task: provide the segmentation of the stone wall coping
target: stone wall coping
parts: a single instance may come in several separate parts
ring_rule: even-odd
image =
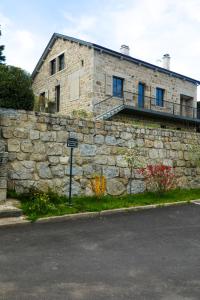
[[[8,109],[0,108],[0,115],[8,117],[12,119],[18,119],[19,116],[22,115],[32,116],[36,118],[38,123],[47,123],[45,124],[51,123],[51,120],[56,119],[59,121],[55,122],[56,125],[63,125],[58,123],[62,119],[77,122],[85,122],[85,126],[89,122],[92,126],[90,127],[95,129],[102,128],[108,126],[108,131],[114,131],[118,128],[120,128],[120,131],[127,131],[134,130],[139,132],[137,133],[142,133],[146,134],[147,133],[155,135],[170,134],[173,136],[177,136],[177,135],[181,137],[185,136],[189,137],[193,136],[199,139],[200,137],[200,133],[196,132],[180,131],[171,129],[157,128],[152,128],[148,127],[148,125],[144,127],[140,127],[136,125],[131,125],[128,123],[126,124],[122,122],[117,121],[101,120],[95,121],[95,120],[79,117],[79,118],[68,115],[56,114],[47,113],[41,112],[37,112],[21,110]],[[112,130],[112,126],[117,126],[114,130]],[[0,125],[1,127],[1,122]]]

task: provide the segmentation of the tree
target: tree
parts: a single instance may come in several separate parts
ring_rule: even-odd
[[[33,110],[34,102],[34,96],[31,85],[31,79],[29,74],[25,71],[19,68],[13,66],[9,66],[2,64],[0,64],[0,107],[18,109]]]
[[[4,63],[6,59],[4,55],[3,54],[4,46],[2,45],[0,45],[0,64]],[[0,30],[0,37],[1,35],[1,28]]]

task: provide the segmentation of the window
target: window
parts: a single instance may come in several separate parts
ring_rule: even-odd
[[[114,97],[118,97],[122,98],[123,96],[123,80],[122,78],[114,77],[113,78],[113,95]]]
[[[56,59],[53,59],[50,63],[50,75],[52,75],[56,73]]]
[[[58,70],[60,71],[64,69],[65,65],[64,57],[64,53],[62,54],[58,57],[58,67],[59,69]]]
[[[158,106],[162,106],[163,108],[164,104],[164,90],[160,88],[156,88],[156,105]]]

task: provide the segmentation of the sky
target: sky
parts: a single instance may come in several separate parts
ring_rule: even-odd
[[[0,0],[0,22],[2,33],[0,43],[5,45],[5,53],[8,65],[9,64],[21,67],[31,73],[45,48],[53,33],[56,32],[88,41],[96,43],[114,50],[119,51],[121,44],[129,45],[130,49],[130,55],[134,57],[157,65],[161,65],[162,54],[169,53],[171,57],[171,70],[196,79],[200,81],[200,0],[87,0],[83,1],[79,0],[56,0]],[[198,100],[200,100],[200,88],[198,88]]]

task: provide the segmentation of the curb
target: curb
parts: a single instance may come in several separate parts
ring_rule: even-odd
[[[52,221],[56,222],[60,222],[66,220],[77,220],[87,218],[106,216],[124,213],[135,212],[145,210],[171,206],[186,204],[190,203],[192,201],[181,201],[177,202],[159,204],[155,204],[142,206],[138,206],[123,208],[119,208],[115,209],[105,210],[98,212],[87,212],[72,214],[68,214],[60,216],[47,217],[41,218],[35,221],[35,223],[47,223]]]
[[[36,223],[41,224],[54,222],[55,223],[64,221],[69,220],[77,220],[96,217],[107,216],[118,214],[122,214],[126,213],[133,212],[158,208],[165,207],[194,203],[200,200],[198,199],[199,200],[194,200],[164,203],[162,204],[156,204],[140,206],[136,206],[124,208],[119,208],[115,209],[105,210],[98,212],[87,212],[72,214],[67,214],[60,216],[55,216],[40,218],[34,222],[32,222],[24,218],[20,220],[15,220],[15,222],[9,222],[9,220],[7,224],[5,221],[3,225],[0,222],[0,227],[7,226],[12,226],[28,224],[33,224],[31,223],[38,224]]]

